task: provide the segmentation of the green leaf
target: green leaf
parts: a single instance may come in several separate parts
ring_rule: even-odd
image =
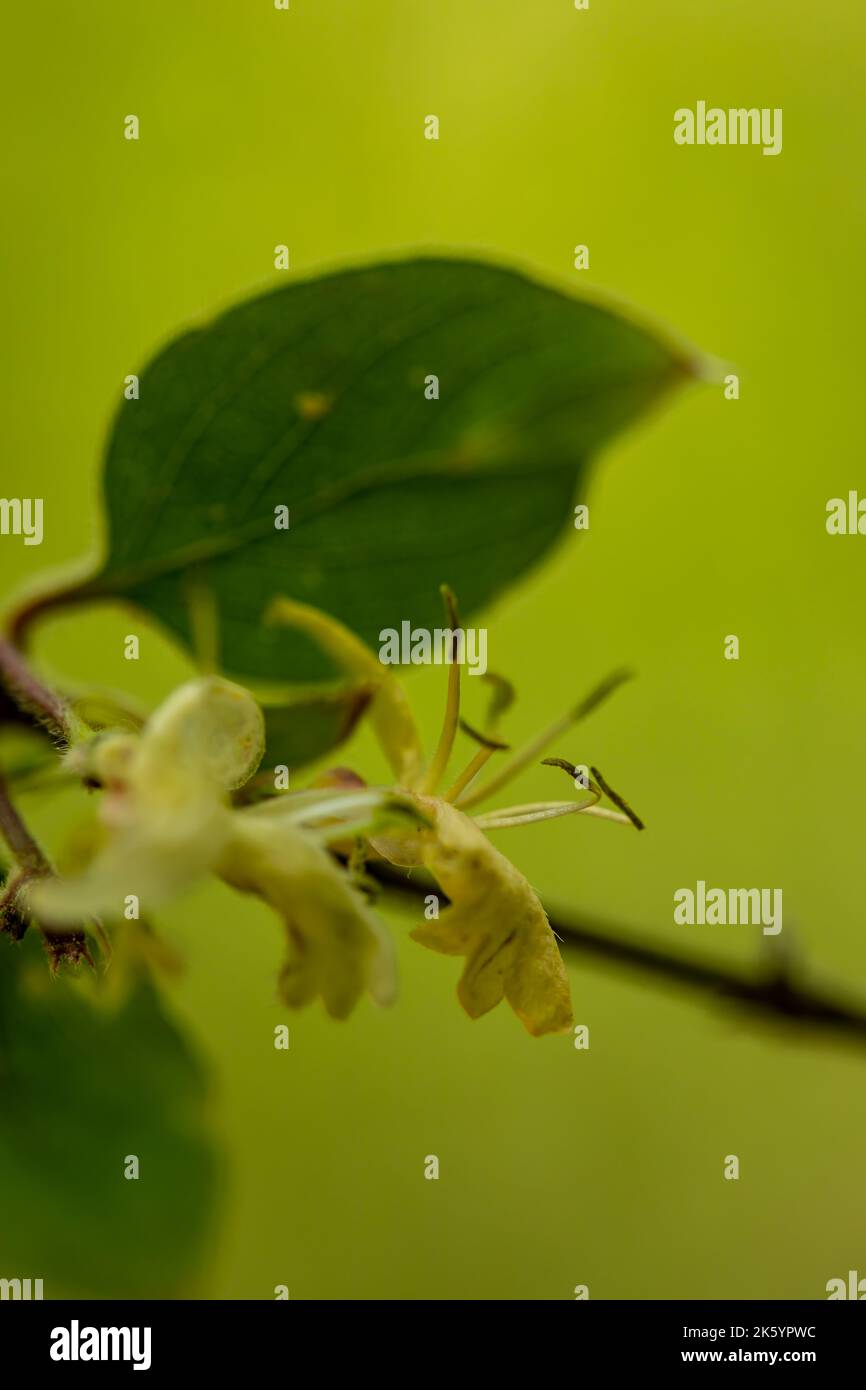
[[[587,458],[693,370],[684,353],[621,315],[491,265],[454,260],[424,259],[339,273],[281,288],[232,309],[212,323],[173,342],[141,373],[140,400],[124,402],[110,439],[104,478],[110,544],[102,573],[76,596],[119,595],[145,608],[191,646],[187,603],[190,573],[215,592],[225,669],[240,675],[305,682],[333,674],[326,657],[303,634],[262,627],[262,615],[275,594],[297,598],[332,613],[374,646],[385,627],[442,625],[439,586],[445,581],[457,593],[464,616],[486,603],[540,559],[572,519],[573,501],[585,498]],[[289,507],[290,530],[275,529],[275,507]],[[425,399],[425,379],[438,376],[440,399]]]
[[[215,1195],[216,1161],[203,1125],[204,1083],[200,1065],[160,1005],[153,987],[140,981],[118,1012],[93,1007],[66,979],[50,981],[38,944],[28,938],[19,948],[0,938],[0,1263],[4,1277],[43,1278],[45,1298],[71,1294],[118,1298],[169,1297],[187,1293],[201,1256]],[[124,1159],[134,1153],[140,1160],[139,1180],[124,1178]]]
[[[281,764],[293,770],[303,767],[339,746],[349,737],[374,693],[373,686],[361,685],[304,697],[285,704],[263,707],[266,726],[265,761],[270,768]]]

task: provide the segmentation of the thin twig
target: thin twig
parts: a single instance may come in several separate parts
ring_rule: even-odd
[[[63,697],[50,689],[37,677],[19,651],[8,639],[0,637],[0,684],[18,707],[37,722],[45,725],[54,737],[68,741],[78,732],[79,722]]]
[[[5,778],[0,773],[0,833],[21,870],[30,875],[50,872],[50,866],[39,846],[26,827],[11,801]]]
[[[19,940],[26,929],[27,917],[20,909],[19,899],[21,892],[30,880],[52,874],[51,864],[27,828],[10,798],[5,780],[0,773],[0,833],[16,863],[18,872],[12,875],[4,894],[3,906],[11,910],[8,934]],[[59,930],[40,922],[40,928],[50,960],[52,969],[56,971],[63,962],[78,964],[82,959],[93,965],[83,929]],[[5,925],[0,919],[0,932]]]
[[[45,614],[67,607],[77,606],[88,601],[92,595],[92,576],[88,575],[82,578],[73,580],[62,586],[43,590],[22,601],[5,619],[6,634],[10,643],[22,651],[26,649],[33,624]]]
[[[547,909],[551,926],[566,949],[589,953],[610,964],[647,974],[662,982],[689,989],[711,1002],[738,1004],[756,1015],[763,1015],[795,1025],[827,1029],[866,1043],[866,1004],[799,984],[782,962],[751,977],[722,963],[683,956],[643,941],[630,930],[584,916],[578,923],[569,913]],[[20,710],[48,728],[55,737],[67,740],[75,733],[79,722],[63,698],[41,683],[12,642],[0,636],[0,704],[6,691]],[[0,906],[11,906],[28,880],[53,871],[10,800],[5,780],[0,774],[0,831],[21,872],[7,883]],[[425,871],[413,871],[412,875],[381,860],[368,863],[368,874],[390,890],[415,899],[437,888]],[[83,931],[56,931],[44,925],[40,927],[55,968],[63,960],[91,960]],[[586,712],[589,702],[569,717]],[[46,608],[53,606],[51,598],[40,605]],[[623,677],[619,675],[609,683],[616,685]]]

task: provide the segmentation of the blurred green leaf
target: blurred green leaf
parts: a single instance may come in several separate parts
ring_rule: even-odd
[[[149,611],[190,646],[187,600],[189,572],[216,594],[225,669],[240,675],[298,681],[334,674],[325,657],[303,634],[262,627],[263,612],[279,593],[320,606],[376,645],[380,630],[407,620],[429,629],[441,623],[439,584],[450,583],[465,615],[489,600],[540,558],[571,521],[576,487],[584,487],[586,459],[692,370],[686,356],[618,313],[567,296],[510,271],[477,262],[423,259],[335,274],[282,288],[247,302],[171,344],[141,373],[140,400],[124,402],[109,443],[104,480],[111,543],[103,571],[78,594],[125,596]],[[290,530],[274,528],[277,507],[289,507]],[[425,380],[438,376],[440,399],[426,399]]]
[[[293,770],[310,763],[339,746],[349,737],[374,693],[372,686],[362,685],[305,697],[280,705],[265,705],[263,709],[266,725],[265,759],[269,767],[282,764]]]
[[[36,941],[29,938],[18,948],[0,938],[0,1268],[5,1277],[44,1278],[46,1299],[68,1293],[102,1297],[167,1297],[189,1292],[212,1216],[217,1161],[204,1127],[204,1074],[183,1038],[165,1014],[151,985],[141,981],[118,1012],[94,1007],[65,980],[50,981]],[[124,1158],[133,1153],[140,1159],[140,1178],[124,1178]]]

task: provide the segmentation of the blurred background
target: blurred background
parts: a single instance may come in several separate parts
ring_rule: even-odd
[[[90,0],[86,6],[15,6],[6,18],[9,57],[0,159],[7,208],[2,357],[3,495],[45,497],[43,547],[0,541],[0,582],[7,602],[42,571],[100,551],[100,452],[125,379],[179,330],[274,282],[273,246],[288,243],[293,275],[422,248],[474,251],[628,301],[741,374],[741,400],[727,402],[718,384],[692,388],[607,452],[591,488],[591,532],[566,532],[555,558],[486,614],[492,666],[513,677],[521,694],[507,733],[521,741],[623,661],[640,676],[553,752],[600,766],[649,824],[643,836],[584,817],[500,833],[497,840],[544,893],[674,948],[756,965],[767,946],[756,927],[675,927],[672,891],[696,883],[784,888],[784,944],[815,977],[866,990],[863,871],[863,538],[827,536],[825,502],[863,486],[860,339],[866,192],[855,171],[866,133],[860,67],[866,16],[856,0],[595,0],[584,13],[563,0],[296,0],[282,13],[268,0]],[[366,1003],[346,1025],[329,1022],[317,1008],[289,1017],[274,1000],[281,930],[264,909],[214,884],[162,914],[160,930],[186,957],[186,973],[167,988],[170,1009],[214,1071],[213,1113],[228,1164],[219,1221],[193,1294],[266,1299],[283,1283],[295,1299],[562,1299],[586,1283],[592,1298],[824,1298],[827,1279],[866,1269],[866,1051],[763,1025],[571,954],[575,1017],[590,1028],[590,1050],[576,1052],[569,1037],[532,1041],[505,1006],[472,1024],[454,999],[459,966],[408,941],[411,916],[389,914],[400,955],[401,999],[386,1013]],[[106,606],[50,619],[38,630],[34,656],[55,677],[106,683],[153,705],[191,670],[182,654],[143,618]],[[784,152],[771,160],[755,148],[677,148],[672,112],[697,103],[784,108]],[[444,703],[442,671],[422,670],[406,683],[432,743]],[[58,803],[31,797],[27,813],[52,847],[81,810],[77,794]],[[566,790],[541,767],[526,774],[512,799],[530,802]],[[375,776],[378,757],[364,732],[337,758]],[[124,662],[122,638],[142,633],[141,661]],[[273,1027],[290,1024],[290,1051],[274,1050]],[[590,246],[590,271],[573,270],[575,244]],[[121,138],[128,113],[142,122],[138,144]],[[740,1156],[740,1181],[722,1179],[726,1154]],[[740,661],[723,660],[725,635],[740,636]],[[425,115],[439,115],[440,141],[423,139]],[[440,1157],[440,1181],[422,1177],[427,1154]]]

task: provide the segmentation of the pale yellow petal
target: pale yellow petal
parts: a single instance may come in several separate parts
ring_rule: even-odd
[[[141,734],[102,734],[69,756],[69,767],[98,781],[103,788],[100,810],[104,842],[85,871],[76,878],[45,880],[33,887],[33,910],[46,921],[67,924],[92,915],[116,918],[133,909],[129,900],[136,899],[136,911],[144,915],[180,894],[215,866],[233,830],[233,817],[226,803],[226,792],[246,781],[260,761],[264,743],[264,719],[256,702],[244,689],[218,677],[206,677],[180,687],[154,712]]]
[[[36,916],[46,922],[61,925],[76,923],[89,916],[100,916],[109,920],[123,918],[130,897],[137,898],[137,911],[143,916],[180,895],[211,870],[232,830],[231,813],[218,803],[201,804],[194,810],[189,806],[180,813],[134,823],[111,834],[84,873],[77,878],[53,878],[35,882],[28,898]]]
[[[141,779],[164,777],[171,769],[176,777],[228,791],[243,785],[257,768],[264,750],[265,726],[261,710],[251,695],[241,687],[220,677],[208,676],[188,683],[173,692],[148,721],[141,739],[140,772]]]
[[[286,925],[289,955],[280,980],[282,998],[292,1007],[300,1007],[320,996],[328,1013],[335,1018],[346,1018],[366,991],[380,1004],[390,1003],[394,997],[395,977],[392,945],[384,929],[364,899],[330,855],[305,832],[280,820],[266,820],[242,812],[234,814],[235,831],[216,871],[234,888],[258,895],[278,912]]]
[[[455,807],[439,799],[421,797],[418,804],[434,821],[435,829],[404,838],[402,845],[377,839],[376,848],[390,858],[389,849],[397,856],[393,862],[411,863],[416,856],[428,868],[452,903],[439,920],[426,921],[412,932],[413,939],[441,953],[466,956],[466,964],[458,988],[459,999],[470,1016],[477,1017],[495,1007],[504,996],[529,1032],[535,1035],[568,1030],[573,1022],[567,973],[541,903],[526,878],[491,843],[472,821]]]

